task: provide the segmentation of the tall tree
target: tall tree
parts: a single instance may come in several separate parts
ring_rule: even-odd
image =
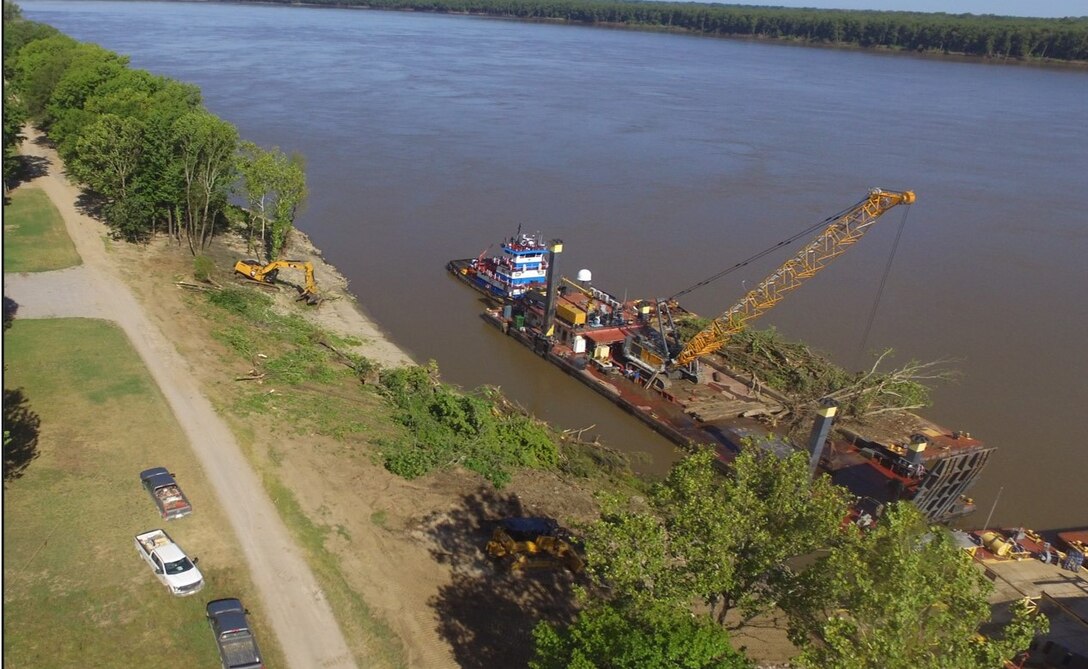
[[[296,213],[306,194],[305,175],[301,157],[296,155],[288,157],[277,148],[266,151],[252,142],[243,142],[240,147],[238,167],[242,180],[242,186],[249,208],[249,241],[252,246],[254,235],[259,228],[260,252],[270,259],[276,259],[281,253],[293,224]]]
[[[46,107],[58,82],[64,74],[79,43],[66,36],[60,34],[28,42],[16,52],[12,67],[13,83],[26,107],[29,117],[39,121],[46,121]]]
[[[93,189],[109,198],[123,200],[128,196],[131,178],[139,162],[143,145],[143,124],[138,118],[104,114],[84,130],[77,141],[75,155],[68,163],[74,175]]]
[[[46,105],[45,120],[50,126],[50,137],[57,144],[59,153],[66,161],[75,155],[75,144],[83,128],[95,120],[97,115],[87,110],[84,105],[94,94],[98,87],[120,75],[126,68],[127,58],[92,44],[81,43],[72,50],[67,66],[55,86]]]
[[[185,229],[190,250],[195,256],[198,245],[203,250],[214,231],[215,220],[225,204],[227,189],[234,179],[235,153],[238,142],[238,134],[234,126],[201,109],[187,113],[174,123],[173,134],[181,168],[185,200]]]
[[[16,3],[9,0],[3,0],[3,20],[4,22],[17,20],[22,18],[21,8]]]
[[[21,101],[11,87],[4,87],[3,94],[3,113],[2,130],[3,152],[2,157],[3,163],[3,177],[5,181],[4,189],[6,194],[7,185],[6,181],[11,175],[17,163],[16,156],[18,147],[23,138],[21,134],[22,127],[26,121],[26,113]]]
[[[803,575],[785,607],[789,616],[792,640],[803,650],[797,661],[801,667],[855,669],[989,669],[1002,666],[1027,647],[1034,636],[1047,630],[1047,620],[1023,605],[1014,606],[1014,619],[997,639],[978,636],[979,627],[992,615],[986,598],[993,587],[965,552],[954,545],[946,528],[928,526],[916,508],[905,503],[891,507],[872,530],[864,532],[850,525],[840,542]]]
[[[277,196],[273,210],[272,251],[273,257],[278,257],[286,244],[290,232],[294,227],[294,220],[307,194],[304,159],[298,153],[287,156],[286,161],[280,160],[279,178],[276,184]]]

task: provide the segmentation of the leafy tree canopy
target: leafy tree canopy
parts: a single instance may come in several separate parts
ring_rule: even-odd
[[[832,542],[847,511],[845,492],[822,477],[810,483],[807,456],[802,452],[781,459],[750,443],[733,463],[731,476],[720,475],[713,452],[695,454],[675,465],[665,481],[653,489],[646,509],[628,509],[614,500],[606,500],[604,516],[586,532],[586,558],[596,576],[616,593],[642,603],[666,602],[683,610],[699,600],[716,612],[719,619],[738,606],[747,619],[773,606],[792,578],[784,563],[790,558],[807,554]]]
[[[564,630],[543,622],[534,630],[535,656],[529,665],[533,669],[643,669],[653,667],[671,667],[686,669],[742,669],[752,666],[741,653],[733,649],[726,631],[705,616],[699,617],[668,607],[637,607],[600,602],[581,612],[576,622]]]
[[[1045,617],[1033,615],[1025,605],[1014,606],[1014,619],[997,638],[983,638],[977,632],[992,614],[986,598],[993,587],[965,552],[954,544],[946,528],[928,526],[919,512],[910,504],[900,504],[891,508],[868,533],[850,526],[836,545],[801,577],[800,584],[785,607],[790,617],[791,637],[803,651],[797,662],[803,667],[855,669],[986,669],[998,668],[1028,646],[1034,635],[1048,629]]]

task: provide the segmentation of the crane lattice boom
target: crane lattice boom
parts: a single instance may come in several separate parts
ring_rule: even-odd
[[[684,366],[702,356],[716,351],[727,342],[730,337],[743,329],[748,321],[758,317],[774,306],[784,297],[822,269],[859,239],[880,216],[897,205],[914,203],[916,195],[911,191],[896,192],[872,189],[866,198],[836,217],[820,235],[796,255],[780,267],[688,342],[673,361],[674,366]]]

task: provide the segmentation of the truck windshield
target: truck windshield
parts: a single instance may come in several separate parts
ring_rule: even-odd
[[[183,558],[173,562],[165,563],[165,574],[179,574],[187,571],[193,568],[192,562],[187,558]]]

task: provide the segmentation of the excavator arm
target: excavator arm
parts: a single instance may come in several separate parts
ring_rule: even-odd
[[[309,304],[315,305],[321,302],[314,275],[313,265],[310,261],[290,260],[276,260],[262,266],[257,260],[238,260],[235,266],[235,271],[246,278],[261,283],[274,284],[279,270],[283,268],[289,268],[301,270],[305,273],[305,283],[301,289],[299,300],[304,300]]]
[[[682,367],[703,356],[718,350],[734,335],[745,328],[747,323],[773,307],[785,296],[825,267],[859,239],[879,217],[895,206],[915,202],[915,194],[911,191],[888,191],[872,188],[867,197],[834,218],[821,234],[796,255],[781,266],[705,328],[689,340],[670,364],[674,367]]]

